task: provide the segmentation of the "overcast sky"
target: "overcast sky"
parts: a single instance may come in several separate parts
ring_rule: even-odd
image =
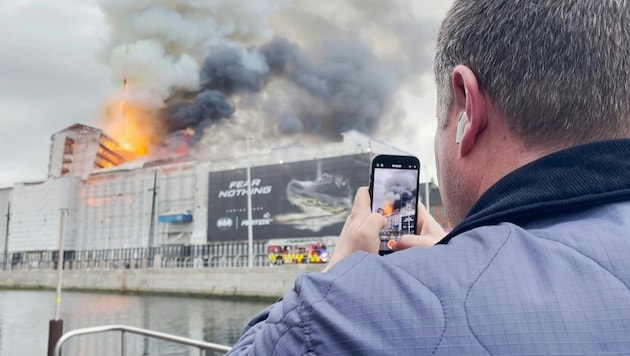
[[[107,97],[114,90],[111,71],[101,58],[108,41],[110,31],[96,0],[15,0],[0,2],[0,102],[0,188],[9,187],[18,182],[44,180],[47,174],[51,135],[75,123],[98,126],[97,119]],[[423,88],[401,94],[398,104],[406,114],[407,122],[427,127],[413,137],[406,137],[401,140],[394,138],[403,148],[416,154],[433,174],[435,167],[433,155],[433,133],[435,126],[434,92],[432,78],[428,77],[415,82]],[[438,21],[444,14],[450,2],[420,1],[409,0],[422,16],[435,17],[435,22],[429,22],[429,30],[437,27]],[[391,0],[346,0],[366,7]],[[311,2],[314,6],[325,6],[329,1]],[[412,37],[426,35],[410,33]],[[406,17],[410,14],[399,14]]]

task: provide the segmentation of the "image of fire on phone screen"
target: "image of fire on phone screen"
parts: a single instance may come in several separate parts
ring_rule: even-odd
[[[393,247],[396,241],[404,234],[416,234],[417,207],[420,163],[416,157],[410,156],[379,155],[373,158],[371,169],[370,192],[372,203],[372,211],[383,215],[387,220],[387,225],[379,232],[380,243],[379,254],[383,255],[393,252]]]

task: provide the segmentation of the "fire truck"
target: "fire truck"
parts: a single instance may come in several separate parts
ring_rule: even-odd
[[[336,239],[314,238],[298,238],[294,239],[275,239],[269,240],[267,246],[269,262],[270,265],[295,264],[322,263],[327,263],[336,243]]]

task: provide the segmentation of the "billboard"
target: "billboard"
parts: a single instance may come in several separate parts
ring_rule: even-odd
[[[352,206],[352,201],[357,188],[369,185],[370,154],[359,154],[313,160],[251,167],[252,222],[253,236],[254,240],[268,240],[274,238],[289,238],[331,236],[338,235]],[[248,239],[247,198],[247,170],[243,168],[209,173],[208,226],[208,241],[239,241]]]

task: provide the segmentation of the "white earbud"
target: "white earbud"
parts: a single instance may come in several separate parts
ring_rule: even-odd
[[[467,120],[466,112],[462,112],[459,118],[458,119],[456,135],[456,144],[460,144],[463,135],[464,129],[465,124]]]

